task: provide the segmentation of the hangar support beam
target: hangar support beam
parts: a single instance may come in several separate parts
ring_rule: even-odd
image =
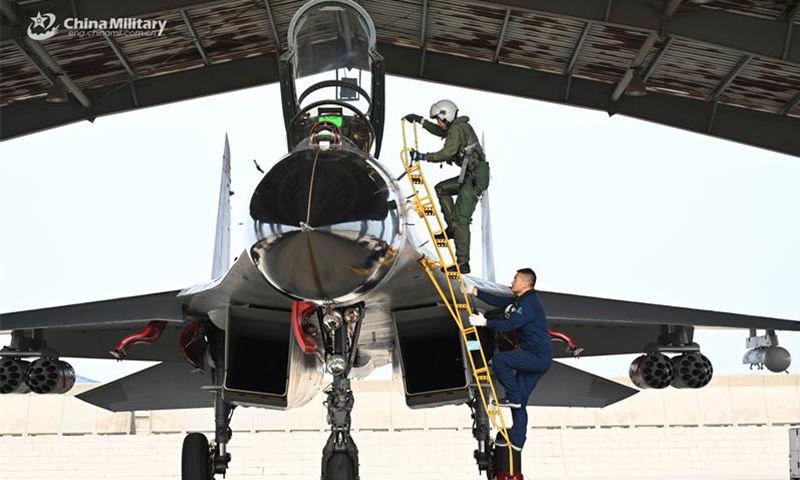
[[[576,63],[580,55],[581,50],[592,27],[592,22],[587,22],[584,27],[580,36],[575,46],[563,73],[567,78],[567,82],[565,90],[564,99],[565,103],[569,99],[572,75]]]
[[[636,56],[632,61],[629,69],[625,73],[617,85],[612,94],[611,98],[612,104],[618,101],[633,78],[635,70],[639,69],[657,40],[657,33],[650,33],[641,46]]]
[[[648,80],[662,60],[665,55],[675,39],[671,36],[669,36],[663,41],[661,46],[659,50],[653,59],[648,65],[645,70],[643,74],[642,79],[645,83]]]
[[[264,0],[264,3],[272,33],[273,39],[275,43],[277,52],[282,53],[283,49],[282,44],[274,18],[270,4],[270,0]]]
[[[202,43],[201,38],[197,34],[195,29],[189,17],[185,10],[181,10],[180,13],[184,23],[190,34],[193,42],[198,52],[202,58],[206,66],[210,66],[211,62],[209,57]]]
[[[493,62],[495,63],[498,61],[500,54],[504,41],[505,36],[509,22],[511,13],[511,9],[507,9],[504,18],[503,22],[498,39],[497,44],[493,58]]]
[[[138,79],[138,74],[135,69],[135,68],[129,60],[121,47],[112,36],[102,36],[106,41],[114,52],[117,58],[120,62],[125,70],[127,71],[131,81],[130,86],[132,98],[135,106],[139,107],[138,95],[136,91],[135,80]]]
[[[427,53],[431,60],[424,76],[419,78],[418,67],[421,53],[418,48],[401,47],[379,43],[378,48],[386,59],[387,73],[436,82],[605,111],[615,85],[572,76],[572,91],[568,102],[564,102],[564,93],[569,77],[561,75],[433,52]],[[137,80],[137,87],[142,107],[165,104],[173,101],[275,82],[279,78],[273,55],[262,55],[168,75]],[[720,104],[717,109],[714,133],[719,138],[742,142],[783,153],[800,157],[800,138],[797,134],[800,120],[793,117],[751,110]],[[645,96],[617,104],[616,113],[705,134],[708,124],[708,101],[679,97],[651,92]],[[49,104],[47,117],[43,118],[41,105],[21,102],[3,107],[0,125],[0,138],[5,139],[84,119],[84,111],[73,104]],[[128,95],[108,94],[95,110],[98,115],[136,109]],[[104,95],[110,88],[92,90],[92,94]],[[505,78],[501,85],[495,80]]]
[[[780,110],[779,115],[786,116],[788,112],[792,110],[800,104],[800,93],[795,96]]]
[[[787,17],[786,21],[787,25],[783,52],[781,58],[785,60],[787,59],[791,50],[791,41],[796,29],[794,23],[800,11],[800,1],[798,1],[794,7],[789,10],[786,15]],[[794,43],[800,43],[799,41]]]
[[[427,39],[427,27],[428,19],[427,19],[429,8],[429,0],[424,0],[421,24],[420,44],[421,46],[421,55],[419,63],[419,76],[422,76],[424,71],[428,40]]]
[[[670,20],[681,4],[683,0],[665,0],[665,4],[664,8],[663,15],[664,20]]]
[[[672,17],[666,25],[663,33],[715,46],[736,50],[743,54],[766,58],[782,59],[785,44],[786,30],[780,26],[783,22],[699,7]],[[551,0],[477,0],[473,3],[501,9],[508,8],[519,11],[549,15],[584,22],[588,21],[645,32],[662,33],[663,9],[653,9],[649,3],[638,0],[615,0],[606,18],[607,0],[587,0],[579,2],[563,2]],[[791,45],[784,59],[795,64],[800,64],[800,41]],[[800,35],[800,26],[788,23],[793,36]]]
[[[49,54],[39,42],[25,38],[19,38],[12,40],[26,55],[51,84],[55,84],[52,77],[56,77],[75,97],[86,110],[92,108],[92,103],[83,91],[77,86],[63,69]],[[0,11],[15,25],[20,25],[20,15],[15,6],[10,5],[6,0],[0,0]],[[42,66],[32,59],[28,49],[29,49],[39,58],[49,74],[45,74],[42,69]],[[15,30],[12,27],[3,30]],[[86,111],[82,117],[86,118]],[[25,47],[21,46],[24,42]]]
[[[748,55],[741,58],[739,62],[731,70],[726,76],[718,85],[710,95],[708,99],[710,101],[717,101],[718,99],[747,65],[754,57]]]
[[[735,50],[742,54],[765,58],[781,59],[800,66],[800,42],[788,42],[788,49],[786,38],[800,38],[800,25],[790,22],[784,27],[785,21],[772,20],[705,8],[699,6],[671,18],[662,33],[663,9],[653,8],[651,4],[637,0],[587,0],[579,1],[537,0],[469,0],[472,3],[498,9],[543,14],[584,22],[594,22],[629,29],[667,34],[688,40]],[[190,9],[211,7],[226,4],[230,0],[139,0],[135,2],[110,2],[106,0],[73,0],[81,15],[91,18],[102,18],[132,16],[146,16],[155,17]],[[66,2],[53,5],[52,10],[59,18],[70,15],[72,10]],[[4,29],[0,34],[4,44],[11,34]]]
[[[564,92],[569,77],[501,64],[493,64],[487,68],[487,62],[437,53],[429,52],[429,67],[422,79],[447,84],[593,109],[607,111],[609,98],[615,85],[572,76],[571,92],[568,103],[564,101]],[[800,157],[800,138],[797,134],[800,122],[797,118],[740,108],[722,104],[717,108],[714,136],[728,140],[746,143],[782,153]],[[648,95],[617,104],[616,113],[700,133],[707,133],[708,101],[649,92]],[[412,49],[383,44],[379,46],[389,65],[387,73],[415,78],[417,72],[408,65],[416,65],[415,56],[419,54]],[[501,77],[505,80],[499,86],[495,79]],[[470,71],[471,75],[460,75],[465,71]]]

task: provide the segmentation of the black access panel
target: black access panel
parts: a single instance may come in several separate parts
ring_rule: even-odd
[[[393,312],[396,340],[395,362],[400,363],[407,405],[411,408],[417,408],[466,403],[469,397],[469,375],[460,332],[446,307],[437,306]]]

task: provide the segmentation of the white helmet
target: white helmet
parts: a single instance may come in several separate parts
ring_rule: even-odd
[[[432,104],[430,111],[430,117],[434,119],[439,118],[449,124],[456,118],[458,111],[456,104],[449,100],[444,99]]]

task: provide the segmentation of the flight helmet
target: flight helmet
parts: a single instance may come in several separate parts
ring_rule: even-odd
[[[430,111],[430,117],[434,119],[439,118],[449,124],[456,118],[458,111],[456,104],[449,100],[444,99],[432,104]]]

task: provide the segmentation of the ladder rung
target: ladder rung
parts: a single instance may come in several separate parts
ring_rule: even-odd
[[[470,326],[465,328],[464,327],[463,331],[465,335],[474,334],[478,333],[477,332],[477,330],[475,326]]]
[[[478,375],[488,375],[488,371],[489,372],[487,367],[482,367],[474,370],[474,374],[477,376]]]
[[[445,248],[449,245],[448,244],[447,240],[441,239],[436,239],[436,246],[440,248]]]
[[[447,276],[451,279],[456,279],[460,278],[460,275],[458,271],[456,270],[448,270],[447,272]]]
[[[455,303],[456,309],[464,310],[468,310],[468,304],[464,303],[457,303],[456,305]]]

